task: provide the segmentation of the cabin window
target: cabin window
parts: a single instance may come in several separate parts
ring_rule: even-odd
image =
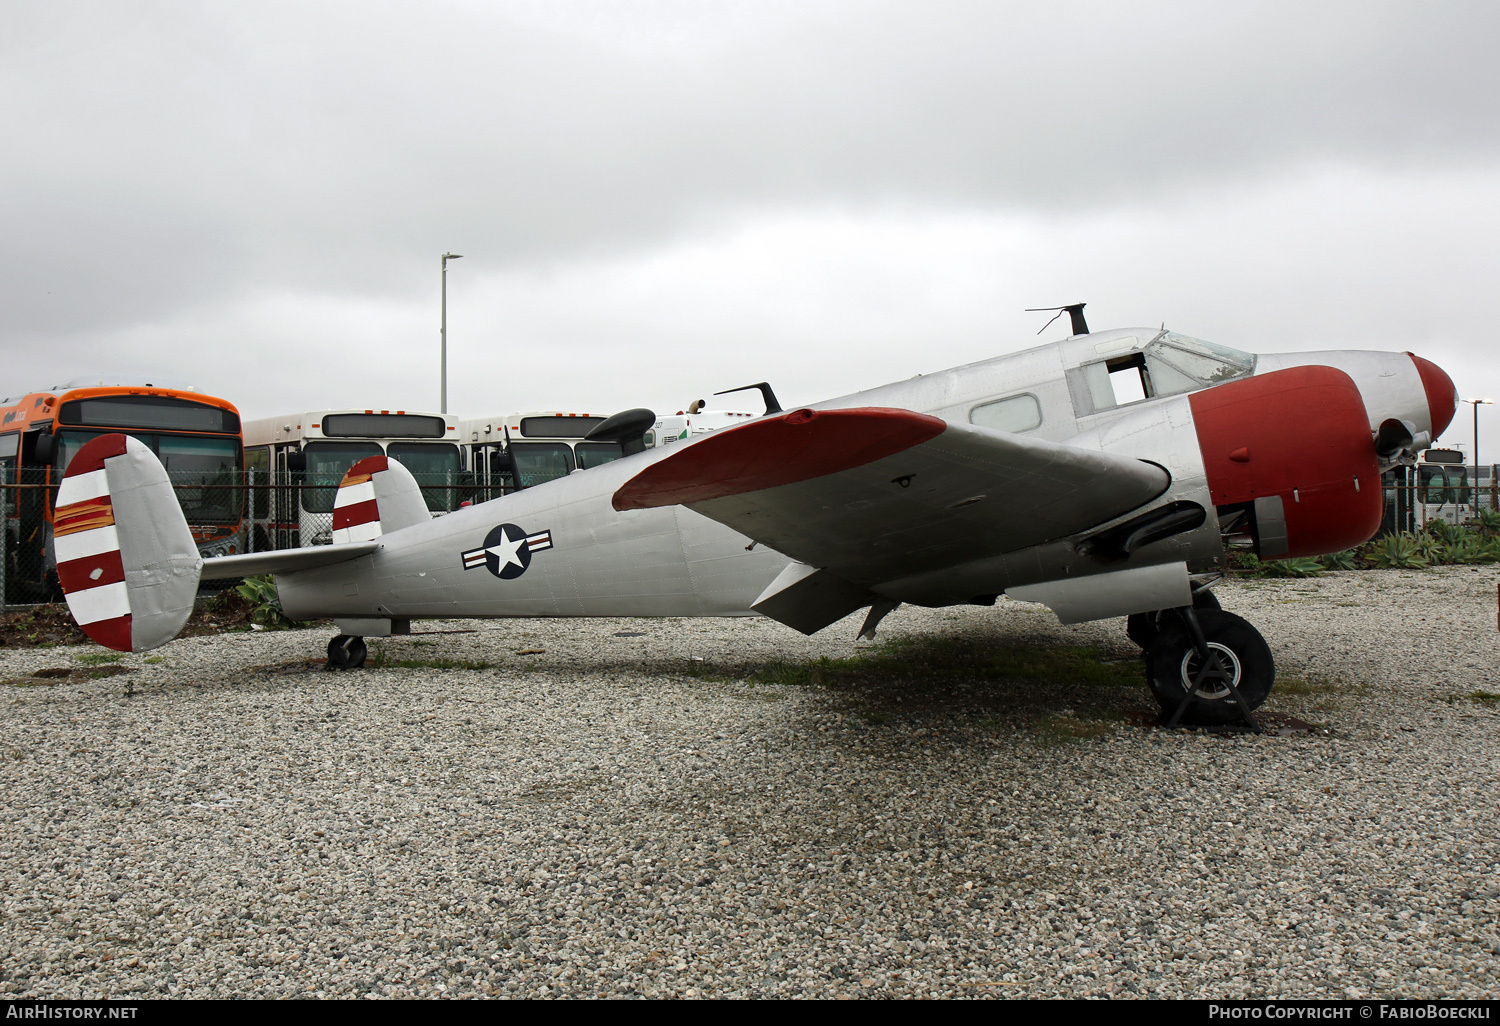
[[[1081,368],[1088,390],[1093,412],[1099,412],[1154,396],[1151,378],[1143,354],[1136,352]]]
[[[1017,433],[1031,430],[1041,425],[1042,417],[1039,402],[1033,394],[1023,394],[973,407],[969,419],[972,424],[996,430]]]

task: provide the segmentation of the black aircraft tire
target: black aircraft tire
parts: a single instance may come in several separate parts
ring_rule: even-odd
[[[1267,643],[1256,628],[1237,615],[1219,610],[1203,610],[1196,614],[1207,644],[1229,660],[1237,689],[1252,710],[1259,707],[1268,696],[1275,679],[1274,659]],[[1164,618],[1163,626],[1147,653],[1147,683],[1162,708],[1164,722],[1177,711],[1189,689],[1191,678],[1198,670],[1199,659],[1187,629],[1178,617]],[[1243,718],[1242,710],[1227,687],[1209,682],[1193,699],[1179,722],[1191,725],[1211,725],[1235,722]]]
[[[1164,611],[1131,614],[1127,619],[1127,636],[1144,651],[1149,650],[1160,631],[1160,624]],[[1196,611],[1221,609],[1221,605],[1211,590],[1201,590],[1193,595],[1193,606]]]
[[[355,669],[363,666],[367,656],[367,647],[362,637],[355,636],[338,635],[330,641],[327,648],[328,669],[333,670]]]
[[[347,649],[348,655],[347,669],[363,668],[367,655],[367,646],[362,637],[353,637]]]

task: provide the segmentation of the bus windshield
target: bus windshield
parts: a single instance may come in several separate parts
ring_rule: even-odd
[[[433,512],[446,512],[455,509],[459,500],[457,488],[451,487],[459,483],[460,457],[458,447],[450,443],[402,443],[392,442],[387,445],[387,454],[407,468],[422,488],[422,494],[429,510]]]
[[[338,485],[349,468],[361,459],[383,454],[378,443],[318,443],[307,444],[303,449],[307,461],[302,490],[302,508],[308,512],[329,513],[333,511]]]
[[[234,523],[241,517],[241,498],[239,486],[240,450],[238,439],[134,432],[132,436],[150,448],[165,468],[188,523]],[[65,467],[85,443],[108,432],[64,430],[59,433],[58,467]]]
[[[581,442],[576,445],[575,453],[579,469],[588,469],[621,459],[624,453],[620,442]]]
[[[518,478],[517,487],[531,487],[566,476],[574,469],[572,449],[565,443],[513,442],[508,449],[514,460]]]

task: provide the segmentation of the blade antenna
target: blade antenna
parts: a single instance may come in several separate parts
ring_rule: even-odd
[[[1086,303],[1081,302],[1058,307],[1046,308],[1028,308],[1025,312],[1044,312],[1053,310],[1062,311],[1067,311],[1070,315],[1072,335],[1088,335],[1089,331],[1083,313]],[[1058,318],[1054,316],[1042,330],[1043,330]]]
[[[714,393],[714,395],[722,395],[740,391],[755,389],[760,391],[764,400],[766,408],[764,416],[783,412],[781,406],[768,382],[761,382]]]
[[[1063,311],[1062,308],[1055,308],[1058,312],[1054,314],[1054,316],[1035,334],[1040,335],[1053,323],[1062,316]],[[1026,312],[1037,312],[1039,311],[1029,310]]]

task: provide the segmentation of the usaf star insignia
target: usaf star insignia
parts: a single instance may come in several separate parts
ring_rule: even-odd
[[[464,568],[468,570],[484,567],[497,577],[508,580],[521,576],[530,564],[532,553],[553,547],[549,529],[530,534],[515,524],[502,524],[489,531],[482,547],[464,551],[462,557]]]

